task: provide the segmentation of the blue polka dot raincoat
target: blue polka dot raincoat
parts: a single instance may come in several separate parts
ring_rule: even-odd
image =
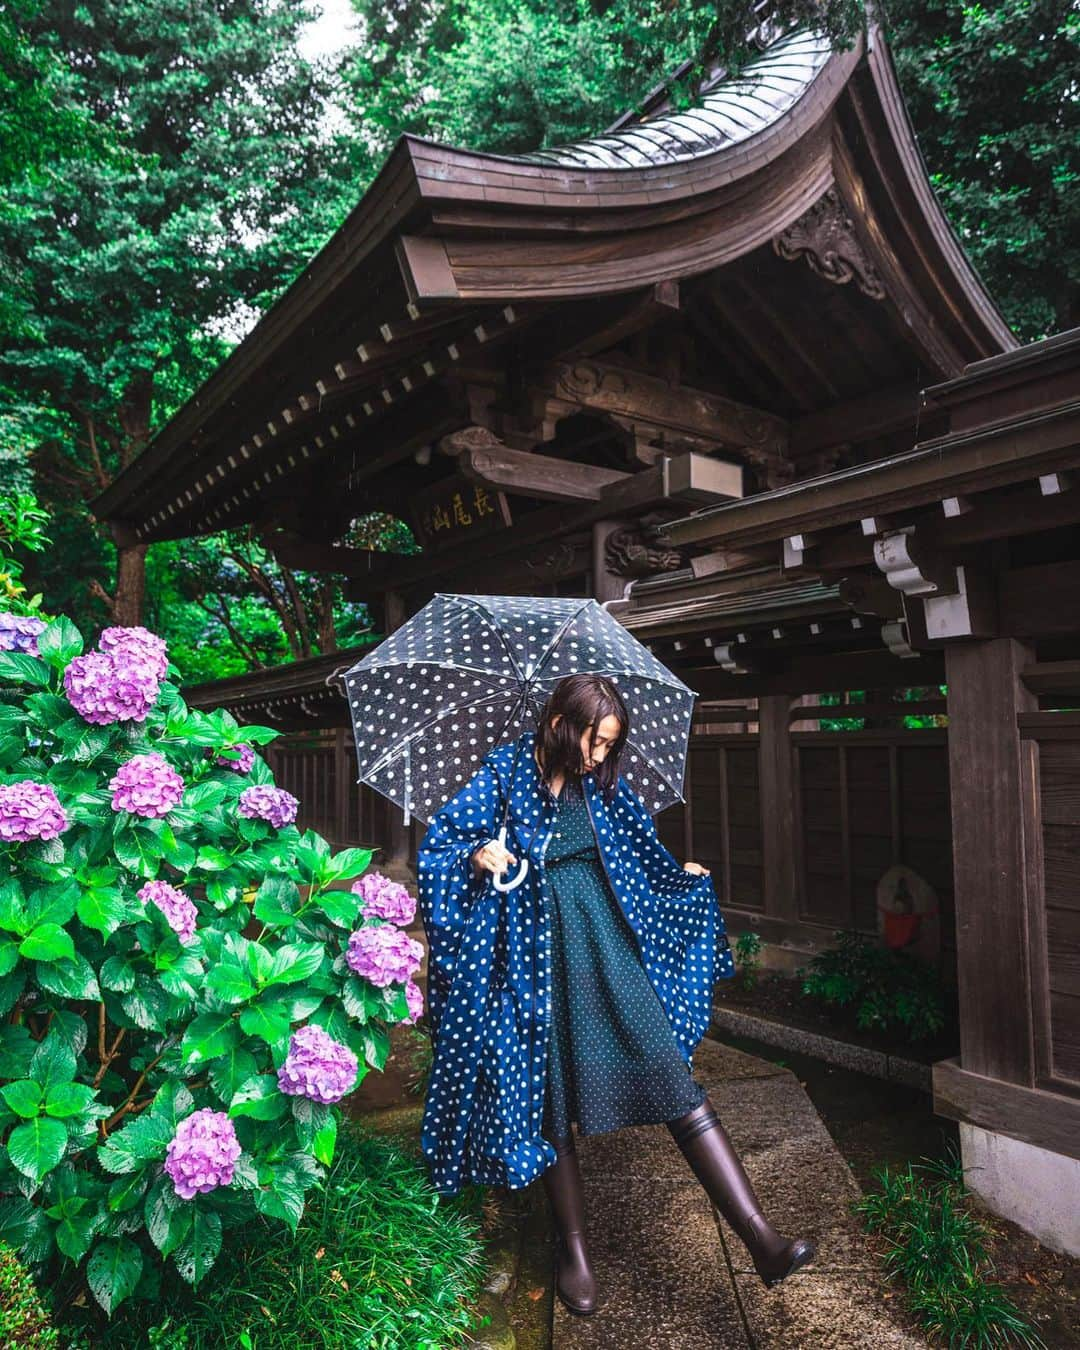
[[[550,1021],[551,928],[543,897],[543,857],[555,825],[556,801],[543,791],[534,755],[536,732],[523,731],[512,784],[510,776],[519,742],[509,742],[490,751],[471,780],[434,815],[418,851],[417,868],[419,905],[428,941],[428,1013],[434,1035],[434,1056],[420,1139],[436,1191],[449,1197],[469,1183],[524,1188],[557,1160],[554,1149],[541,1133]],[[709,1024],[714,982],[734,975],[734,963],[712,878],[687,872],[658,839],[653,819],[622,775],[610,808],[591,773],[582,782],[601,858],[613,890],[636,937],[643,965],[663,1006],[687,1065]],[[510,802],[506,847],[519,860],[529,857],[529,873],[516,889],[500,893],[490,883],[490,873],[474,874],[471,853],[498,833],[508,792]]]

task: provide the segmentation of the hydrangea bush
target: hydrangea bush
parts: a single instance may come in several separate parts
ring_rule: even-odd
[[[180,697],[162,640],[143,629],[106,629],[95,652],[66,618],[33,631],[0,613],[0,1233],[29,1263],[73,1263],[107,1314],[132,1294],[152,1295],[165,1259],[196,1285],[216,1260],[225,1232],[262,1213],[296,1228],[309,1193],[334,1156],[339,1102],[388,1057],[390,1024],[417,1020],[423,1000],[413,978],[423,951],[403,930],[416,911],[407,890],[367,869],[371,852],[352,848],[335,854],[319,835],[296,828],[297,799],[278,787],[257,748],[278,735],[266,727],[240,726],[228,713],[191,711]]]

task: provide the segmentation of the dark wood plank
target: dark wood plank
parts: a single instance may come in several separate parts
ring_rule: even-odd
[[[762,842],[765,860],[764,886],[766,912],[778,918],[797,919],[797,894],[794,861],[796,850],[793,802],[793,757],[789,724],[790,698],[786,695],[765,695],[759,701],[759,739]]]
[[[962,1067],[956,1057],[939,1061],[933,1065],[933,1110],[935,1114],[1008,1136],[1069,1157],[1080,1159],[1080,1097],[1011,1081]]]

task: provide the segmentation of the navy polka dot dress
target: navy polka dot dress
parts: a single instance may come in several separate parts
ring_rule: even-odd
[[[543,1122],[547,1139],[566,1137],[573,1122],[581,1135],[594,1135],[625,1126],[665,1122],[700,1106],[707,1096],[683,1060],[666,1013],[641,961],[635,936],[608,882],[579,781],[568,776],[557,798],[557,820],[545,854],[545,900],[551,920],[551,1021]]]

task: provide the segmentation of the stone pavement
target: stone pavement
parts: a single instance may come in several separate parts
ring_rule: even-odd
[[[709,1199],[664,1125],[627,1128],[578,1140],[591,1254],[600,1289],[599,1309],[588,1318],[572,1314],[553,1300],[552,1350],[853,1350],[857,1347],[924,1349],[929,1343],[909,1329],[886,1286],[858,1219],[848,1208],[861,1189],[792,1071],[704,1038],[694,1057],[695,1078],[705,1087],[773,1224],[783,1233],[814,1238],[818,1248],[814,1262],[769,1291],[760,1280],[745,1247],[723,1220],[715,1221]]]

